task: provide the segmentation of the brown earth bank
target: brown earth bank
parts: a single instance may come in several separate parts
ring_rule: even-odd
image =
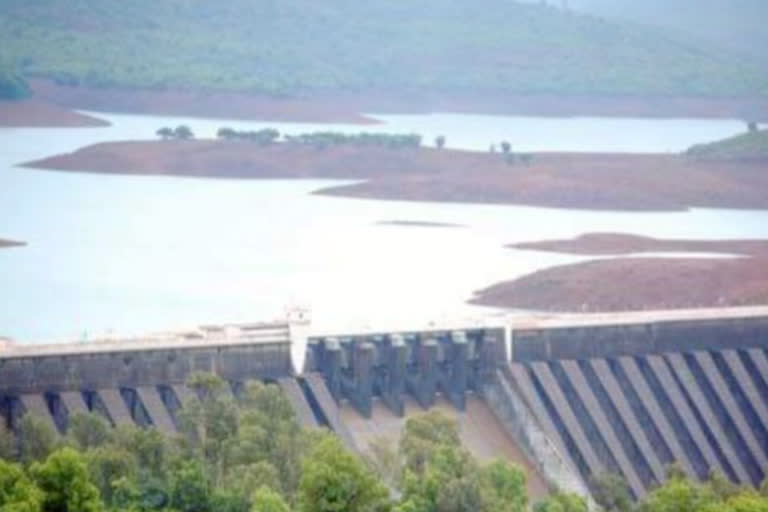
[[[73,108],[97,111],[275,121],[368,123],[376,122],[363,116],[360,112],[401,114],[439,112],[560,117],[581,116],[676,118],[683,117],[740,119],[768,122],[768,98],[683,97],[655,96],[589,96],[515,95],[491,91],[454,92],[369,90],[360,92],[344,91],[325,92],[313,91],[294,98],[279,98],[263,95],[216,91],[155,90],[117,89],[59,85],[50,80],[36,79],[29,82],[37,98]]]
[[[694,160],[676,155],[585,154],[547,153],[533,155],[530,164],[509,164],[501,154],[423,148],[415,149],[388,149],[380,147],[345,145],[321,149],[301,144],[281,143],[263,147],[252,143],[208,140],[175,141],[137,141],[102,143],[23,165],[44,169],[124,174],[186,176],[220,178],[316,178],[362,180],[356,183],[330,187],[318,192],[325,194],[382,199],[510,204],[600,210],[637,210],[670,211],[692,207],[768,209],[768,161],[712,161]]]
[[[378,225],[384,225],[408,227],[421,227],[444,228],[461,228],[466,226],[459,224],[428,221],[410,220],[383,220],[376,223]]]
[[[599,260],[560,266],[542,270],[515,280],[499,283],[476,293],[471,303],[490,306],[555,311],[590,311],[597,312],[756,305],[768,304],[768,240],[720,240],[716,241],[664,240],[617,234],[590,234],[575,239],[513,244],[513,248],[592,255],[614,255],[641,252],[698,252],[739,254],[744,256],[732,259],[694,258],[626,258]]]
[[[768,257],[768,240],[753,239],[733,240],[693,240],[659,239],[635,235],[614,233],[588,233],[572,239],[539,241],[510,244],[510,248],[583,255],[615,255],[646,252],[689,252]]]
[[[0,249],[5,248],[16,247],[25,246],[26,244],[27,243],[15,241],[3,239],[0,239]]]
[[[117,89],[64,86],[43,80],[32,80],[31,84],[35,97],[71,108],[108,112],[229,119],[298,122],[368,124],[377,124],[377,121],[359,114],[357,110],[349,106],[325,101],[315,101],[299,98],[280,98],[239,93],[193,91]]]
[[[0,101],[0,126],[9,127],[86,127],[109,126],[110,122],[90,116],[71,111],[56,105],[37,101]]]

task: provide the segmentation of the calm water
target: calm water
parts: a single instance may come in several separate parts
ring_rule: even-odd
[[[241,181],[109,176],[16,169],[13,164],[77,148],[97,141],[149,138],[159,126],[186,123],[200,136],[211,135],[221,126],[244,127],[275,126],[285,133],[326,128],[359,132],[361,127],[232,122],[109,115],[113,127],[77,129],[0,129],[0,237],[29,241],[29,247],[0,251],[0,334],[30,341],[101,336],[109,332],[127,334],[213,322],[266,320],[281,315],[286,305],[310,306],[314,325],[321,329],[406,325],[477,320],[496,311],[464,305],[474,290],[554,264],[579,260],[575,257],[504,249],[502,245],[513,241],[575,236],[589,231],[616,231],[668,237],[768,237],[768,212],[699,210],[683,213],[648,214],[588,212],[520,207],[357,200],[309,195],[328,181]],[[388,124],[374,130],[446,134],[449,146],[487,150],[489,140],[509,139],[518,150],[534,150],[546,147],[565,150],[634,151],[678,150],[694,142],[722,137],[742,130],[741,123],[724,121],[561,120],[444,115],[425,116],[381,116]],[[462,228],[412,227],[376,224],[394,219],[461,224]]]

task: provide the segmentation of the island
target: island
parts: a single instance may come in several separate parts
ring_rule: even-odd
[[[414,143],[386,142],[394,136],[369,134],[383,142],[346,140],[343,135],[325,132],[294,137],[290,141],[266,143],[237,140],[150,140],[100,143],[62,154],[23,164],[33,168],[97,173],[251,179],[292,179],[309,178],[351,180],[355,181],[325,188],[316,193],[349,197],[422,201],[508,204],[598,210],[651,211],[677,211],[692,208],[768,208],[768,175],[765,171],[768,159],[731,160],[691,158],[685,155],[665,154],[540,153],[522,155],[427,148]]]
[[[566,312],[596,312],[736,306],[766,304],[768,300],[768,240],[717,240],[711,241],[658,239],[609,233],[605,234],[588,234],[571,240],[555,240],[512,244],[510,248],[604,257],[596,260],[548,268],[510,281],[498,283],[477,292],[470,303],[487,306]],[[674,252],[683,257],[637,257],[636,252]],[[686,253],[707,253],[733,256],[723,258],[685,257]],[[604,258],[629,254],[634,256]]]

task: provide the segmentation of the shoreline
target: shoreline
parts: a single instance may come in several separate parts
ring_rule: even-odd
[[[574,239],[518,243],[507,246],[511,248],[601,257],[650,252],[736,254],[744,256],[730,259],[708,258],[692,258],[638,257],[599,259],[547,268],[513,280],[500,282],[477,291],[469,303],[477,305],[507,308],[531,309],[560,312],[607,312],[759,305],[768,304],[768,240],[668,240],[609,233],[584,235]]]
[[[541,94],[510,94],[492,91],[456,92],[370,90],[365,92],[343,91],[308,91],[301,96],[286,98],[240,92],[103,88],[59,85],[49,79],[31,79],[30,84],[35,98],[73,109],[121,113],[268,121],[376,124],[375,120],[366,117],[361,113],[372,112],[383,114],[421,114],[435,112],[470,114],[558,117],[610,117],[742,119],[747,111],[757,122],[768,122],[768,98],[708,97],[581,95],[562,96]]]
[[[37,128],[49,127],[53,128],[60,127],[102,127],[111,126],[108,121],[60,107],[53,104],[32,100],[12,101],[0,100],[0,127]]]
[[[243,141],[195,140],[106,142],[84,147],[73,152],[24,163],[20,166],[51,170],[136,175],[184,176],[203,178],[275,179],[333,179],[352,180],[356,183],[326,187],[313,193],[358,198],[513,205],[573,209],[625,211],[683,211],[690,208],[768,209],[768,175],[765,171],[768,160],[746,161],[719,161],[697,160],[670,154],[544,153],[532,155],[530,162],[509,164],[501,154],[420,147],[395,149],[347,144],[325,147],[283,142],[264,146]]]

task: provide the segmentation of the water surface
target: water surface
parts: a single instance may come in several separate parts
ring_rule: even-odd
[[[18,163],[74,149],[99,141],[149,138],[159,126],[186,123],[200,136],[212,136],[220,126],[255,129],[268,125],[292,133],[324,129],[360,131],[362,127],[238,122],[122,115],[105,115],[115,126],[104,128],[60,129],[0,129],[0,237],[28,241],[28,247],[0,251],[0,333],[25,341],[92,338],[109,332],[123,335],[214,322],[265,320],[281,316],[286,306],[309,306],[318,329],[389,327],[479,321],[496,311],[464,304],[474,290],[548,266],[585,259],[573,256],[504,249],[504,243],[575,236],[596,230],[664,237],[699,238],[768,238],[768,212],[700,210],[671,213],[609,213],[506,206],[362,200],[310,195],[329,181],[256,181],[102,175],[38,171],[13,167]],[[483,116],[384,116],[390,124],[364,129],[445,134],[451,147],[487,149],[487,141],[508,133],[516,148],[530,150],[547,147],[558,149],[610,151],[620,147],[637,151],[677,149],[697,137],[719,137],[741,129],[740,124],[727,121],[545,120]],[[391,218],[461,225],[460,229],[379,224]],[[616,131],[633,130],[633,138]]]

